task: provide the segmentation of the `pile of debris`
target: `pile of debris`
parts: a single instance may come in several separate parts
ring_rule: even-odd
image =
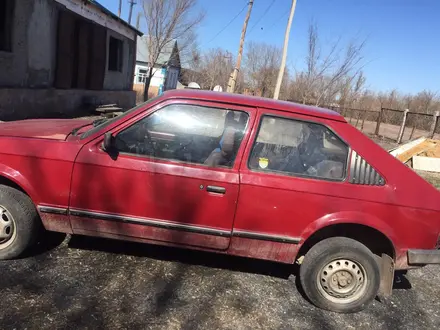
[[[116,116],[122,113],[123,111],[124,110],[116,105],[118,104],[105,104],[107,105],[102,105],[98,106],[95,110],[95,112],[99,113],[102,117],[111,118]]]
[[[414,169],[423,171],[436,172],[440,173],[440,140],[428,139],[424,137],[415,140],[407,143],[394,149],[390,150],[390,154],[410,166]]]

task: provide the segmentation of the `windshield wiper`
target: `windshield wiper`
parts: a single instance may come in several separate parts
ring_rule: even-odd
[[[107,118],[100,118],[95,120],[91,123],[88,123],[75,128],[69,133],[72,135],[76,135],[78,131],[82,128],[92,125],[95,127],[99,125],[107,120]]]

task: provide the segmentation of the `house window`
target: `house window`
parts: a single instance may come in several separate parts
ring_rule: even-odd
[[[139,69],[138,72],[137,79],[138,83],[144,83],[146,82],[147,74],[147,69]]]
[[[108,70],[111,71],[117,71],[122,72],[123,54],[123,41],[119,39],[112,37],[110,37],[109,42],[109,53]]]
[[[14,0],[2,0],[0,3],[0,51],[8,51],[8,52],[12,51],[12,30],[13,14],[13,10]]]

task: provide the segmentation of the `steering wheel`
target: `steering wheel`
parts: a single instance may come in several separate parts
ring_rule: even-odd
[[[187,138],[179,140],[179,144],[173,152],[176,157],[182,160],[188,160],[186,159],[185,158],[185,152],[187,147],[191,145],[194,141],[194,139],[192,136]]]

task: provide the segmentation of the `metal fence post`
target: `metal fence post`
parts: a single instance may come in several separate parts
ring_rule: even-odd
[[[435,133],[438,121],[438,119],[440,115],[440,111],[436,111],[433,116],[433,120],[430,133],[430,137],[431,139],[434,138]]]
[[[383,114],[383,108],[381,108],[380,111],[377,121],[375,132],[375,135],[379,135],[379,131],[382,118]]]
[[[397,141],[398,145],[399,144],[403,141],[402,140],[404,133],[406,123],[409,110],[407,108],[405,111],[404,109],[403,117],[401,125],[398,136]]]

